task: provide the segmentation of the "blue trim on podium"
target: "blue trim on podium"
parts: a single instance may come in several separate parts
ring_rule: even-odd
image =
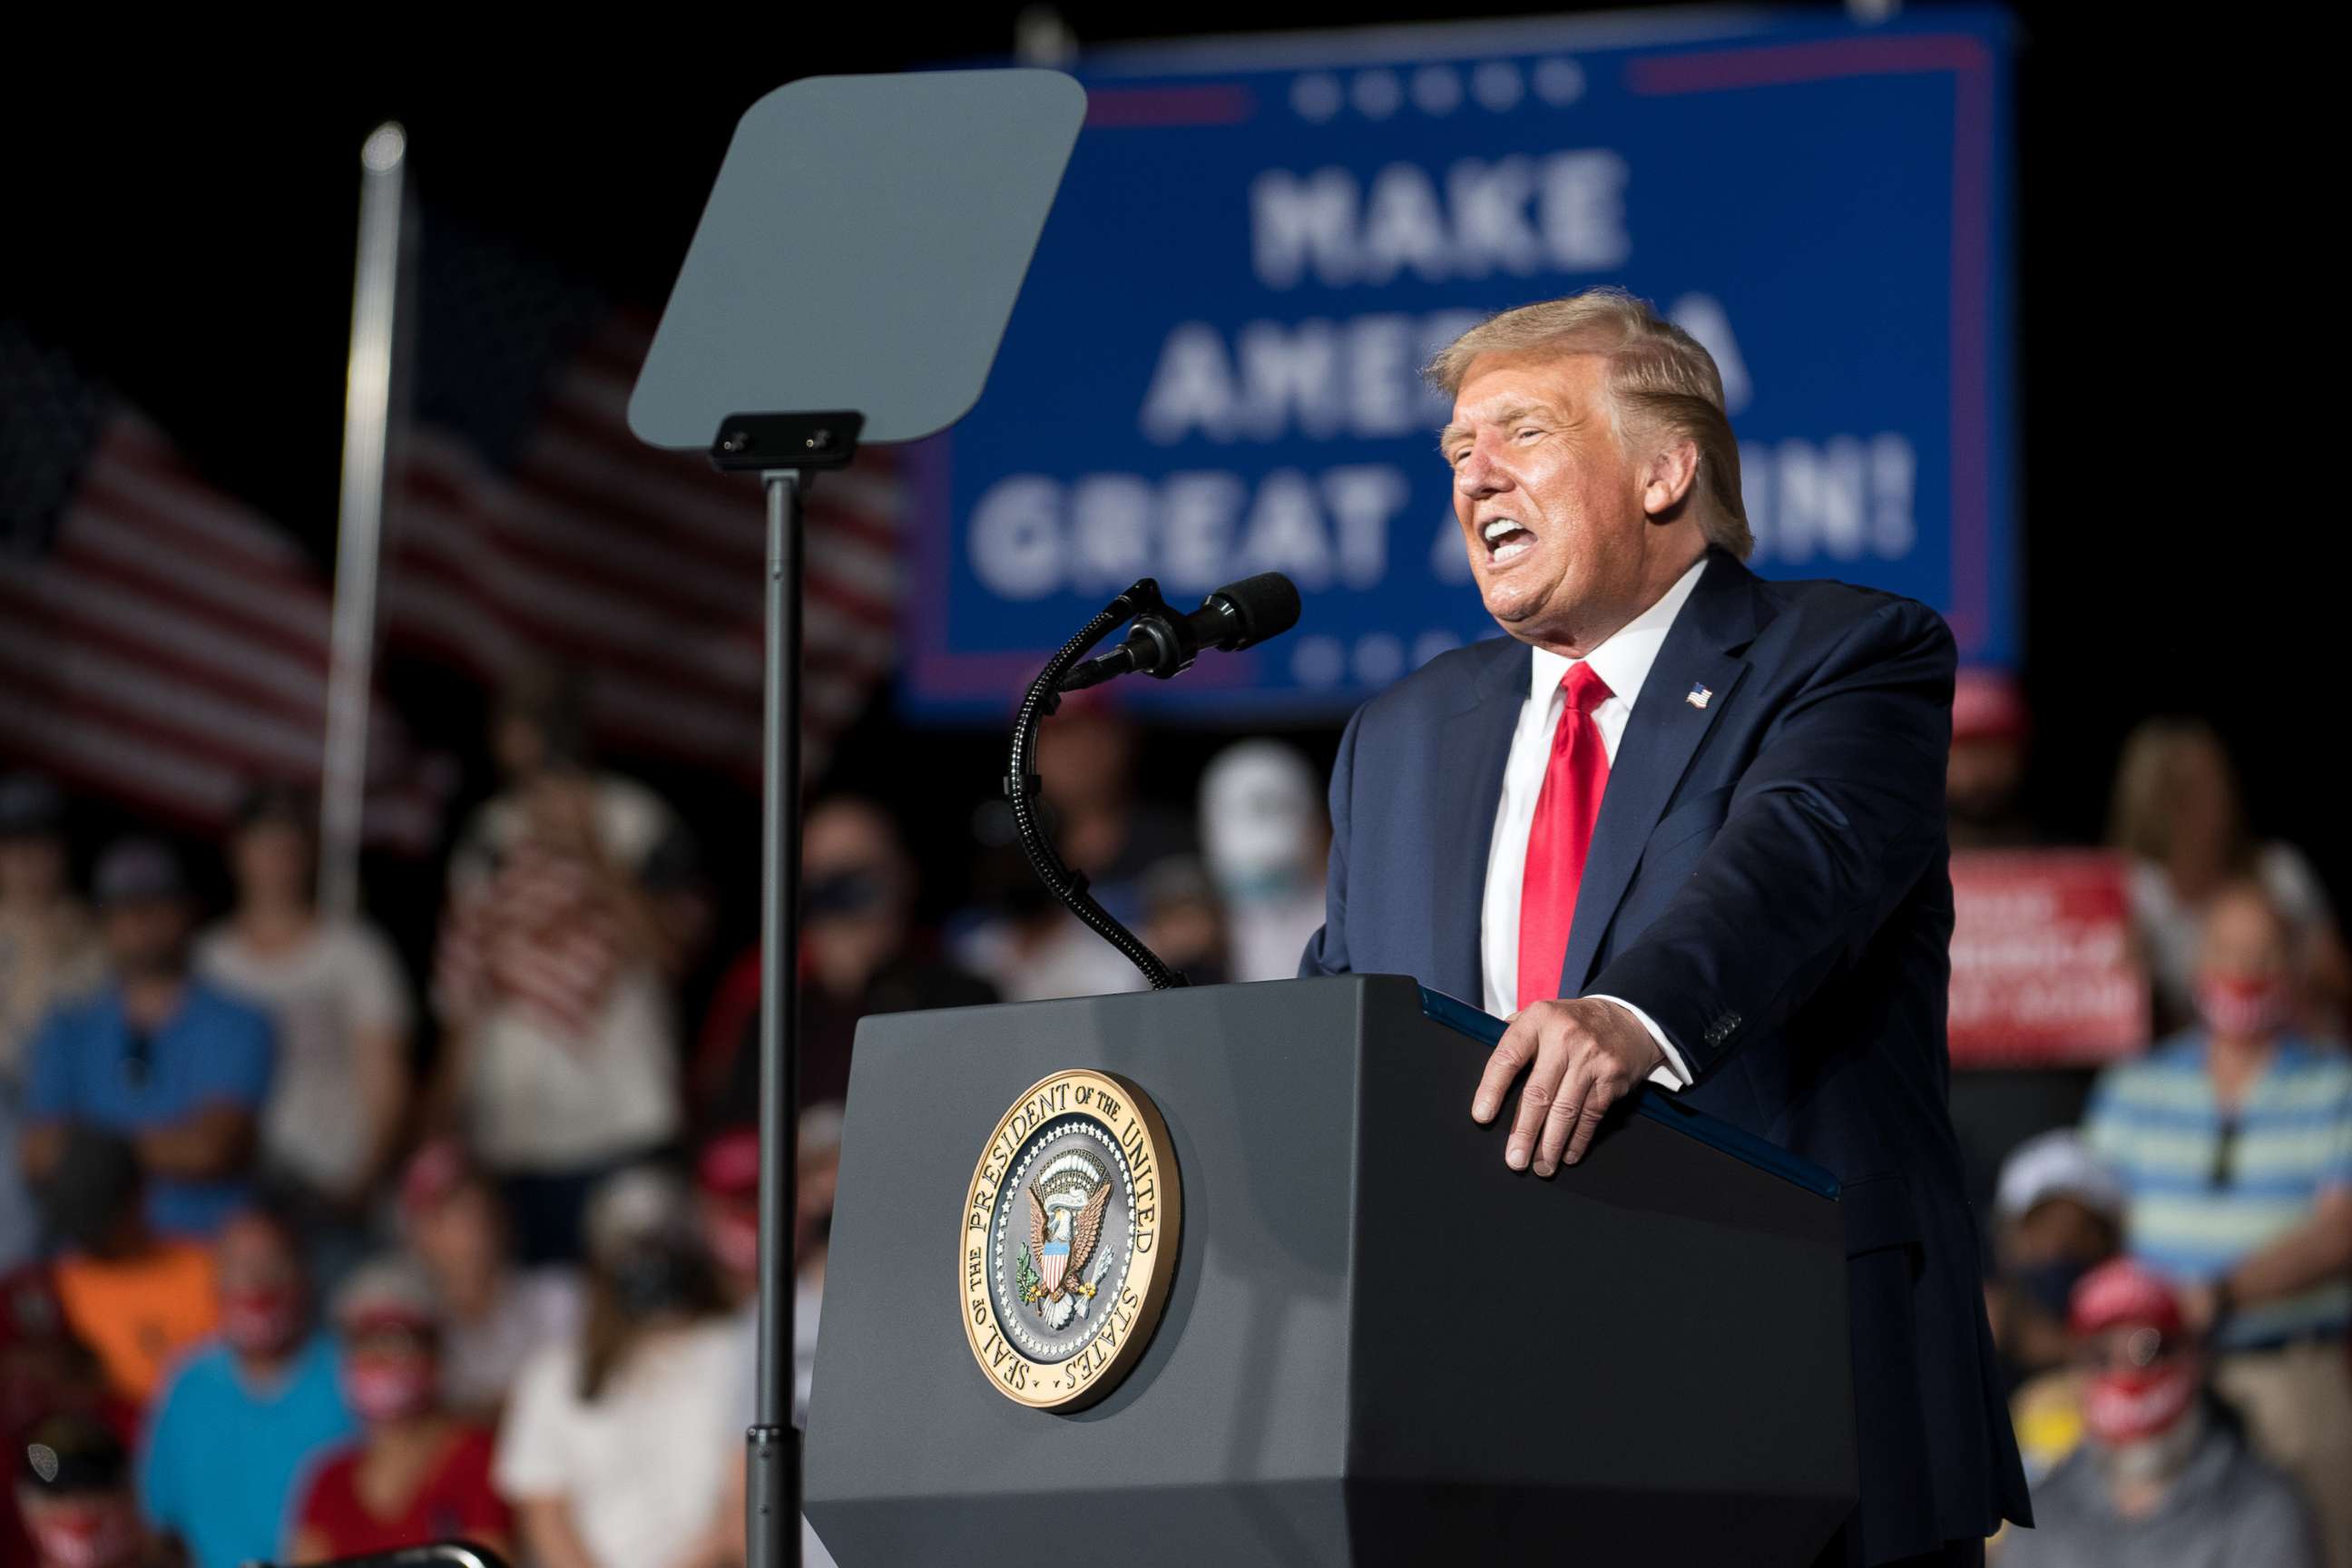
[[[1833,1201],[1840,1196],[1841,1183],[1831,1172],[1738,1127],[1676,1101],[1669,1092],[1653,1092],[1646,1085],[1631,1097],[1634,1112]],[[1455,997],[1420,985],[1421,1005],[1425,1016],[1492,1047],[1500,1041],[1507,1026],[1505,1022]]]

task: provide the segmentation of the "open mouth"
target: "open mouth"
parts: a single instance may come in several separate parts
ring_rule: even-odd
[[[1536,541],[1534,534],[1516,519],[1506,515],[1489,519],[1482,527],[1481,536],[1488,552],[1490,566],[1505,565],[1532,550]]]

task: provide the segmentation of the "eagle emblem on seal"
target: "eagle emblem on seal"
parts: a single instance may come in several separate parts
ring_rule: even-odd
[[[1109,1256],[1097,1249],[1106,1206],[1113,1189],[1104,1167],[1086,1152],[1071,1152],[1054,1159],[1026,1190],[1031,1207],[1030,1235],[1017,1268],[1023,1302],[1033,1307],[1049,1329],[1059,1331],[1076,1315],[1083,1318]]]

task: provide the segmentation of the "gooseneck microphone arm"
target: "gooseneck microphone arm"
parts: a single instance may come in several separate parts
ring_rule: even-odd
[[[1114,946],[1141,972],[1154,991],[1183,987],[1189,983],[1090,895],[1085,877],[1066,866],[1044,831],[1034,804],[1041,784],[1034,768],[1038,728],[1043,718],[1058,708],[1063,679],[1117,625],[1136,616],[1168,617],[1171,613],[1161,598],[1155,579],[1144,578],[1123,591],[1055,654],[1026,690],[1013,727],[1009,768],[1002,787],[1012,809],[1015,829],[1032,866],[1047,889],[1083,922]]]

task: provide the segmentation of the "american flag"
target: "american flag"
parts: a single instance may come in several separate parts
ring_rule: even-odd
[[[415,421],[395,447],[382,603],[388,637],[498,682],[527,663],[558,664],[578,678],[591,730],[602,742],[759,777],[762,689],[764,500],[753,476],[719,476],[702,457],[646,448],[625,427],[625,404],[653,335],[649,317],[608,306],[511,248],[465,231],[436,228],[428,208],[418,268]],[[863,454],[856,467],[823,477],[806,500],[803,727],[812,763],[857,714],[893,660],[900,488],[877,454]]]
[[[217,831],[257,783],[318,787],[322,762],[331,603],[326,580],[299,547],[269,520],[205,482],[150,420],[78,372],[68,356],[15,323],[0,322],[0,397],[8,412],[0,437],[0,754],[182,827]],[[367,826],[372,840],[412,851],[428,847],[438,833],[437,802],[416,781],[400,726],[380,705],[373,710]]]

